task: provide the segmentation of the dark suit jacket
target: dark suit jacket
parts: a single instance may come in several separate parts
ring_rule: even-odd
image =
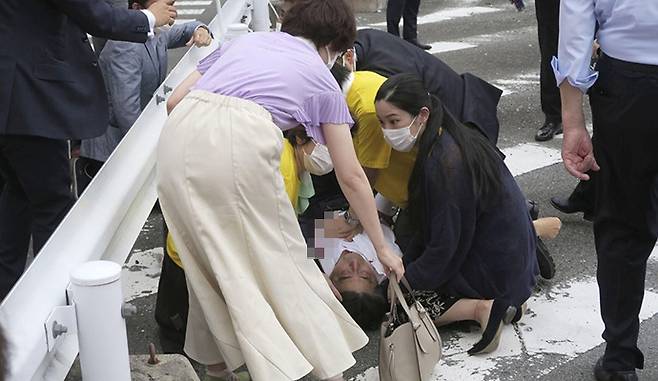
[[[497,117],[497,107],[502,91],[476,76],[469,73],[460,75],[439,59],[423,50],[389,33],[373,29],[362,29],[357,32],[355,46],[357,61],[357,70],[363,70],[372,71],[387,77],[397,74],[406,73],[414,74],[422,80],[427,90],[439,98],[453,115],[463,123],[471,123],[475,125],[496,145],[500,126]]]
[[[97,62],[85,33],[108,38],[138,42],[146,41],[149,30],[148,19],[141,11],[113,8],[103,1],[93,0],[0,0],[0,135],[25,135],[45,137],[55,139],[88,138],[102,134],[107,127],[109,118],[106,92]]]

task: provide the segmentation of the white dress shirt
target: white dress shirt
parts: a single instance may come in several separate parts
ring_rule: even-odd
[[[607,56],[625,61],[643,64],[658,65],[658,0],[561,0],[560,11],[558,58],[553,57],[552,65],[558,86],[566,79],[575,87],[579,88],[583,93],[594,84],[599,74],[590,67],[590,61],[595,28],[597,21],[599,25],[597,37],[602,50]]]

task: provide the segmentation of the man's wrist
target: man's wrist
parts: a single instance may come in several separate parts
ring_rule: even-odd
[[[346,210],[342,215],[344,219],[347,224],[353,227],[356,227],[360,223],[359,219],[348,210]]]

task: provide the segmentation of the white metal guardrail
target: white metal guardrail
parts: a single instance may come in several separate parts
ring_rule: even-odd
[[[218,46],[229,24],[251,21],[252,29],[260,31],[269,29],[268,0],[226,0],[223,5],[217,5],[217,15],[209,25],[216,39],[209,48],[191,48],[169,75],[123,140],[22,277],[0,306],[0,323],[5,331],[9,345],[8,372],[7,381],[61,381],[66,377],[79,351],[75,312],[71,314],[72,306],[67,306],[66,288],[69,284],[71,271],[84,263],[101,259],[123,264],[156,200],[155,167],[155,151],[160,132],[166,118],[165,100],[173,89],[194,69],[197,62]],[[62,326],[69,328],[63,334]]]

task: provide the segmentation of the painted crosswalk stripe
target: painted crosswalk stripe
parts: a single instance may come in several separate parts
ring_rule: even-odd
[[[477,45],[461,42],[454,42],[445,41],[441,42],[436,42],[429,44],[433,47],[428,51],[431,54],[435,54],[467,49],[476,47]]]
[[[506,155],[505,163],[514,177],[542,168],[561,162],[561,152],[556,149],[532,143],[526,143],[501,150]]]
[[[204,13],[205,11],[205,9],[197,8],[193,8],[195,9],[178,9],[177,11],[178,15],[200,15]]]
[[[475,15],[501,11],[504,9],[491,7],[481,7],[477,6],[475,7],[464,7],[441,10],[419,17],[417,21],[418,24],[428,24],[440,22],[458,18],[467,17]],[[373,27],[377,27],[386,26],[386,22],[376,23],[369,25]]]

